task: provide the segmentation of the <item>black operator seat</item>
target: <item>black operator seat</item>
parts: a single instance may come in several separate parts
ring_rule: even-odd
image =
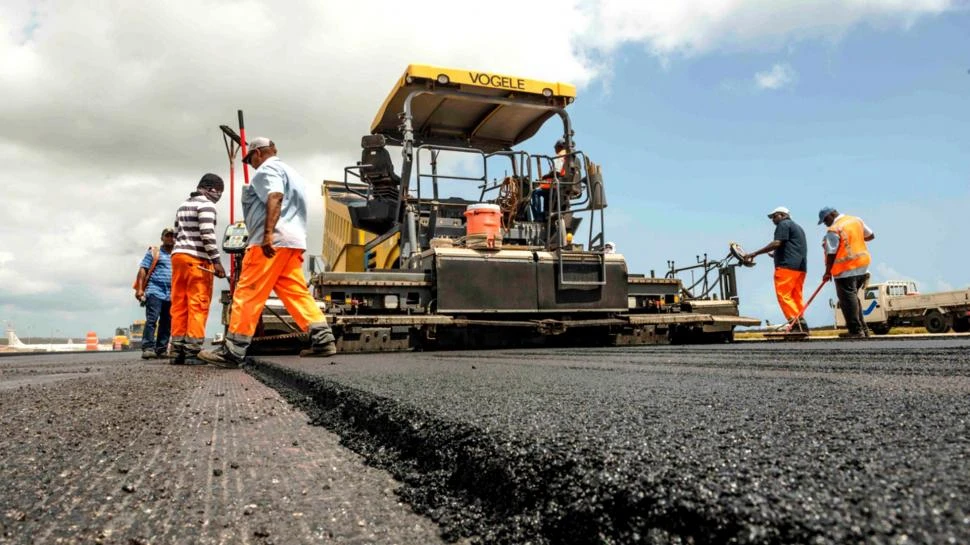
[[[364,181],[376,186],[399,185],[401,180],[399,176],[394,172],[394,166],[386,146],[385,136],[379,135],[366,135],[361,138],[362,154],[360,164],[360,175]]]
[[[372,198],[367,200],[363,205],[353,206],[348,208],[353,226],[378,234],[383,234],[393,227],[399,216],[397,202],[399,195],[401,179],[395,172],[387,147],[384,135],[367,135],[362,137],[362,153],[361,160],[358,164],[361,180],[370,185]]]

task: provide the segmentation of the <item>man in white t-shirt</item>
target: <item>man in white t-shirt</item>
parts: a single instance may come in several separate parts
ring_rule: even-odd
[[[306,243],[307,205],[304,180],[297,172],[276,157],[277,150],[274,141],[259,136],[251,141],[249,150],[243,161],[256,168],[251,183],[243,189],[241,199],[250,242],[244,257],[240,277],[233,295],[228,334],[221,350],[200,352],[199,358],[222,367],[239,367],[251,342],[270,291],[275,292],[299,327],[310,334],[311,348],[301,352],[301,356],[327,356],[335,354],[337,350],[333,333],[308,289],[302,266]]]

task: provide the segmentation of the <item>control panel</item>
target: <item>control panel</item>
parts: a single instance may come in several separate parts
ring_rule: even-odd
[[[229,254],[237,254],[244,253],[248,245],[249,236],[246,226],[244,222],[236,222],[227,227],[224,236],[222,246],[223,251]]]

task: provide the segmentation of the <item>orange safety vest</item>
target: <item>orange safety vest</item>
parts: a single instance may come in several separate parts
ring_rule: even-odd
[[[871,260],[864,238],[864,229],[862,220],[856,217],[844,215],[829,227],[827,231],[836,233],[840,239],[840,243],[835,255],[835,260],[830,273],[835,276],[850,270],[869,265]]]
[[[559,178],[565,177],[566,171],[566,162],[564,156],[569,154],[566,150],[559,150],[557,153],[557,158],[562,158],[562,164],[559,170]],[[540,183],[540,188],[547,190],[551,187],[551,181],[547,178]]]

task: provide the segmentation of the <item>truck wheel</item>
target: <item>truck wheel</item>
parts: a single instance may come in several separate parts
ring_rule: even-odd
[[[954,320],[953,325],[953,329],[955,332],[962,333],[970,332],[970,318],[966,317]]]
[[[944,316],[939,311],[933,310],[924,315],[924,325],[929,333],[936,334],[944,333],[950,328]]]

